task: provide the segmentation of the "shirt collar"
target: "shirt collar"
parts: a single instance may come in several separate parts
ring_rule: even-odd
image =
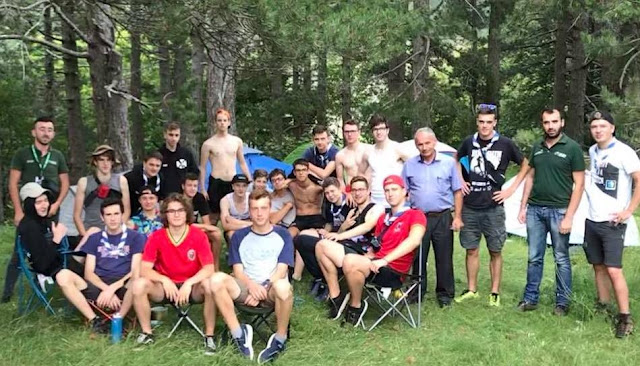
[[[417,158],[418,162],[425,164],[432,164],[437,161],[439,161],[441,160],[438,151],[435,151],[435,155],[433,160],[429,163],[425,162],[420,154],[418,154]]]

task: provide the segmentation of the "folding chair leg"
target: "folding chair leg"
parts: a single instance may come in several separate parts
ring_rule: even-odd
[[[200,328],[195,324],[189,316],[188,313],[192,305],[187,305],[184,309],[179,307],[174,304],[171,304],[177,312],[179,317],[172,329],[166,338],[170,338],[176,330],[179,327],[183,320],[186,320],[189,325],[204,338],[204,334]]]

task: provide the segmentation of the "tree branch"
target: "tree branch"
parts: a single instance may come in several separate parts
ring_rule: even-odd
[[[105,90],[107,90],[109,97],[110,97],[112,93],[118,95],[127,100],[132,101],[133,101],[150,109],[152,107],[140,99],[134,96],[127,92],[115,89],[115,80],[113,83],[109,85],[105,85]]]
[[[19,35],[0,35],[0,40],[21,40],[25,42],[37,43],[45,46],[57,51],[74,57],[81,58],[89,58],[89,54],[86,52],[81,52],[70,50],[51,42],[44,40],[27,36]]]
[[[13,9],[19,11],[28,11],[38,7],[39,6],[43,4],[51,2],[48,0],[42,0],[24,7],[21,7],[16,5],[6,4],[7,3],[0,4],[0,9],[6,8]]]
[[[80,30],[78,26],[74,23],[72,22],[70,18],[66,16],[60,7],[60,6],[55,3],[51,1],[48,2],[53,6],[55,12],[67,25],[71,27],[74,31],[84,42],[88,44],[89,42],[90,44],[89,39],[85,33]]]

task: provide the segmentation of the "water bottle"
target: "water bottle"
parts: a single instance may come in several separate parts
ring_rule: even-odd
[[[121,314],[120,313],[116,313],[112,316],[111,323],[111,339],[113,344],[120,342],[120,341],[122,337],[122,332],[123,318]]]

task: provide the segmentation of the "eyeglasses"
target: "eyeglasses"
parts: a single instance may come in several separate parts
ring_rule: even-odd
[[[376,127],[372,129],[373,132],[377,132],[384,131],[390,128],[387,127]]]
[[[165,214],[170,215],[175,215],[184,213],[187,211],[183,208],[179,208],[181,209],[169,209],[165,211]]]

